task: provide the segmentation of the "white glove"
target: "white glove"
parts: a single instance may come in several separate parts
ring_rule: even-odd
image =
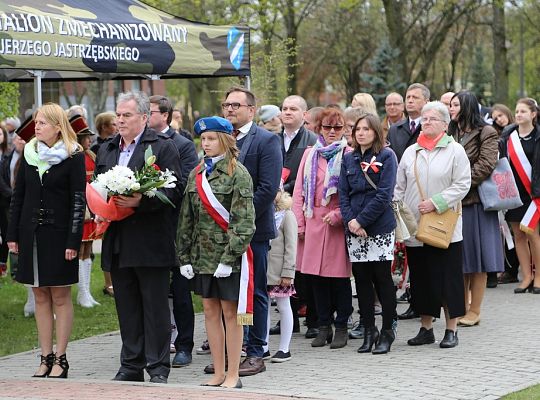
[[[232,272],[232,267],[224,264],[219,263],[217,268],[213,275],[214,277],[219,278],[225,278],[230,276]]]
[[[191,264],[187,264],[180,267],[180,271],[181,275],[188,279],[192,279],[195,275],[194,276],[193,268]]]

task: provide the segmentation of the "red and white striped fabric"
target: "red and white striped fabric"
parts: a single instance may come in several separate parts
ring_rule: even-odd
[[[508,152],[509,158],[526,190],[531,196],[532,192],[531,184],[532,176],[532,167],[524,151],[519,138],[518,132],[514,131],[510,136],[508,142]],[[532,232],[537,226],[540,219],[540,199],[533,199],[520,223],[520,229],[526,232]]]
[[[237,321],[239,325],[253,325],[253,305],[254,283],[253,272],[254,274],[253,259],[253,253],[249,245],[247,251],[242,254],[240,280],[240,288],[237,311]],[[197,190],[202,203],[207,212],[224,231],[228,231],[229,219],[229,213],[223,206],[215,196],[207,180],[205,172],[200,173],[200,164],[197,168],[196,181]]]

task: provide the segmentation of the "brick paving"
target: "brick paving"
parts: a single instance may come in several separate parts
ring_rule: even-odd
[[[210,361],[210,356],[193,355],[193,363],[188,367],[171,369],[168,385],[118,383],[109,381],[117,371],[119,364],[120,336],[115,332],[69,343],[68,357],[71,367],[68,381],[56,381],[29,378],[37,365],[39,351],[35,350],[0,358],[0,399],[104,399],[248,399],[314,398],[319,399],[398,399],[402,400],[433,399],[450,399],[491,400],[540,382],[540,296],[529,294],[513,295],[515,285],[501,285],[496,289],[487,289],[480,326],[459,329],[460,346],[453,349],[439,349],[438,344],[444,333],[444,324],[440,319],[434,324],[437,344],[415,347],[407,346],[406,340],[415,335],[419,328],[419,320],[400,321],[397,338],[389,354],[377,356],[356,353],[361,341],[352,339],[344,349],[331,350],[328,346],[314,350],[302,334],[294,334],[291,346],[292,360],[283,364],[266,363],[267,371],[256,376],[242,378],[244,388],[240,390],[199,387],[208,377],[201,371]],[[203,316],[199,314],[196,318],[195,346],[199,346],[205,336]],[[270,336],[271,353],[277,350],[278,336]],[[404,312],[406,305],[399,305],[398,312]],[[278,314],[272,310],[276,320]]]

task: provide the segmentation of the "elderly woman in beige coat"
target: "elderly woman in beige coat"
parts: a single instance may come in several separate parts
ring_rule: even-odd
[[[394,198],[405,202],[419,221],[420,215],[434,211],[441,214],[450,208],[455,208],[468,192],[471,184],[471,176],[470,163],[463,147],[446,134],[450,118],[447,107],[442,102],[430,102],[423,107],[421,115],[422,131],[419,136],[417,143],[407,148],[399,164]],[[412,346],[434,343],[435,339],[432,326],[433,317],[438,318],[443,306],[446,319],[446,329],[444,337],[440,344],[441,349],[458,346],[457,321],[465,312],[462,264],[462,221],[460,215],[448,249],[435,248],[412,238],[405,241],[409,263],[412,298],[412,307],[421,317],[421,328],[417,336],[407,342]],[[426,198],[421,197],[418,186],[420,186]]]

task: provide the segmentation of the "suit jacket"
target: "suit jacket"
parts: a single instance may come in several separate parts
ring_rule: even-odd
[[[284,142],[284,132],[280,132],[279,136],[281,140],[281,147],[284,165],[282,165],[290,170],[290,174],[284,184],[284,190],[293,195],[294,187],[298,171],[301,160],[306,148],[315,144],[317,140],[317,135],[302,126],[291,143],[288,151],[285,151]]]
[[[241,149],[238,161],[244,165],[252,177],[254,192],[254,204],[256,216],[255,224],[256,230],[252,241],[266,241],[275,238],[277,234],[274,217],[274,200],[279,188],[283,163],[279,137],[258,126],[254,122],[247,135],[243,140]]]
[[[173,267],[176,261],[175,250],[176,227],[174,223],[174,215],[178,213],[175,208],[162,202],[156,197],[150,198],[144,195],[139,206],[135,208],[134,214],[120,221],[112,221],[103,238],[102,253],[102,268],[106,271],[110,271],[114,254],[118,254],[118,264],[120,268],[127,267]],[[159,136],[153,129],[146,128],[137,144],[128,164],[131,169],[138,170],[144,165],[144,153],[148,146],[152,146],[153,153],[156,157],[156,164],[163,170],[168,169],[174,171],[177,177],[181,176],[180,158],[177,150],[172,141]],[[97,156],[95,173],[99,174],[107,171],[118,164],[120,135],[118,135],[111,140],[102,145]],[[181,194],[179,181],[174,188],[164,189],[159,189],[174,204],[178,204]]]
[[[195,168],[198,163],[198,158],[194,143],[195,142],[189,140],[170,127],[166,132],[159,132],[158,135],[172,140],[178,151],[180,158],[181,177],[180,178],[180,191],[183,195],[186,186],[188,177],[191,171]],[[176,207],[180,208],[182,196]]]
[[[405,119],[391,126],[388,132],[387,140],[390,144],[390,148],[394,150],[399,162],[403,154],[408,147],[416,142],[419,134],[421,130],[421,124],[417,125],[415,132],[411,132],[410,127],[410,118]]]

